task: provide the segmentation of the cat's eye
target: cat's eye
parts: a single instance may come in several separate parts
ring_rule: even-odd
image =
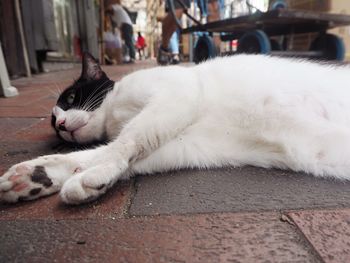
[[[73,104],[75,96],[74,92],[73,94],[72,92],[67,98],[67,103],[69,104]]]

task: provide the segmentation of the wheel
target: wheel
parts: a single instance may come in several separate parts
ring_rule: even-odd
[[[245,33],[240,39],[239,38],[237,52],[239,53],[260,54],[269,54],[271,51],[271,46],[270,41],[268,37],[263,31],[259,30],[255,30],[253,31]]]
[[[198,39],[194,49],[194,62],[197,64],[206,60],[209,59],[216,57],[216,48],[213,40],[210,36],[204,35],[202,36],[200,36],[199,39]]]
[[[343,41],[342,38],[332,34],[325,34],[318,36],[312,43],[310,49],[312,51],[321,51],[323,55],[322,54],[322,59],[327,60],[332,60],[343,61],[345,57],[345,46]]]
[[[272,1],[272,4],[271,2],[269,10],[281,9],[285,9],[289,7],[288,6],[285,0],[274,0],[276,1]]]

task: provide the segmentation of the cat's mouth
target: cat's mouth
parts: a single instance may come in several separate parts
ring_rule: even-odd
[[[82,128],[86,126],[87,123],[82,126],[70,132],[70,134],[74,142],[77,142],[77,138],[76,138],[78,131],[82,129]]]
[[[72,130],[66,129],[65,131],[59,130],[58,131],[59,134],[63,140],[71,142],[80,143],[80,139],[79,132],[81,132],[82,128],[86,126],[88,122],[86,122],[81,126]]]

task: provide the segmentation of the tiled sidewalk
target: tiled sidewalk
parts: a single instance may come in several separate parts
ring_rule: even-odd
[[[306,175],[283,171],[247,167],[240,169],[227,168],[207,171],[188,170],[137,177],[129,181],[120,182],[98,201],[82,206],[66,206],[61,203],[57,195],[31,202],[26,202],[13,205],[0,205],[0,262],[213,262],[350,262],[350,183],[314,178]],[[71,150],[56,139],[49,123],[50,112],[55,102],[58,90],[63,88],[79,75],[81,69],[77,68],[72,70],[46,74],[29,79],[20,79],[13,82],[20,92],[20,96],[13,98],[0,98],[0,173],[14,163],[45,154]],[[155,66],[154,61],[143,61],[134,65],[103,67],[107,73],[115,80],[133,70]]]

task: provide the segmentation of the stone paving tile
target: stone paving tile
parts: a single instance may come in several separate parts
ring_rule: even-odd
[[[10,205],[0,204],[0,220],[9,219],[45,219],[50,218],[54,219],[71,218],[105,218],[118,217],[122,216],[128,205],[133,185],[131,180],[126,182],[118,182],[116,186],[111,189],[107,194],[97,201],[91,204],[74,207],[63,205],[60,201],[58,195],[40,199],[36,201],[23,202],[15,205]],[[36,127],[21,131],[10,140],[4,141],[0,141],[1,145],[0,150],[0,176],[12,165],[22,161],[32,159],[40,155],[51,154],[61,152],[70,152],[77,149],[70,148],[59,141],[52,132],[51,129],[38,132],[36,132]],[[47,126],[46,120],[37,124],[36,126]],[[45,138],[47,135],[47,141],[40,138]]]
[[[14,135],[15,134],[22,131],[26,129],[34,126],[42,120],[43,119],[37,118],[0,118],[0,141],[6,139],[11,139]]]
[[[272,170],[250,167],[239,169],[230,168],[213,170],[189,170],[145,176],[137,176],[136,187],[137,191],[131,207],[130,214],[137,215],[174,214],[233,211],[231,212],[301,209],[313,208],[350,206],[350,182],[346,182],[316,178],[309,175],[293,173],[288,171]]]
[[[323,258],[324,262],[331,263],[350,262],[350,209],[344,210],[313,211],[302,211],[289,213],[289,215],[300,229],[312,245]]]
[[[277,214],[203,214],[194,216],[162,216],[150,218],[138,218],[111,220],[49,220],[29,221],[25,220],[13,221],[0,221],[0,262],[7,262],[79,262],[201,262],[321,262],[318,257],[292,225],[280,221]]]
[[[61,219],[78,219],[101,218],[118,218],[123,217],[128,207],[132,191],[132,187],[133,181],[120,181],[106,193],[106,194],[96,201],[88,204],[77,206],[69,206],[62,203],[59,198],[58,194],[32,201],[23,202],[15,204],[0,204],[0,220],[24,220],[43,219],[41,220],[54,219],[56,220]]]
[[[38,118],[51,116],[51,113],[52,109],[56,102],[56,99],[46,99],[48,98],[44,99],[39,102],[37,102],[25,107],[12,106],[6,107],[0,107],[0,117],[12,117],[33,118],[37,117]]]
[[[36,105],[41,103],[41,101],[45,100],[56,101],[58,97],[58,90],[56,91],[52,90],[55,88],[45,87],[29,87],[31,88],[24,89],[24,88],[20,89],[20,95],[18,96],[7,98],[0,98],[0,108],[3,109],[9,107],[17,107],[21,108],[23,107],[27,107],[31,105]]]
[[[0,110],[0,117],[11,117],[18,118],[22,117],[29,118],[41,118],[48,117],[49,115],[46,111],[45,113],[41,107],[34,107],[29,110],[31,111],[29,111],[24,108],[14,107],[7,107]]]
[[[42,142],[36,142],[14,141],[1,141],[0,154],[0,174],[3,174],[4,171],[14,164],[27,160],[29,160],[41,155],[50,154],[59,152],[56,147],[60,144],[58,141]]]
[[[59,92],[64,90],[68,86],[73,83],[73,81],[79,77],[81,69],[79,68],[75,68],[68,71],[54,72],[46,74],[36,75],[31,78],[24,78],[12,81],[12,85],[18,88],[19,92],[19,96],[8,98],[0,98],[0,117],[47,117],[51,115],[51,111],[57,100]],[[113,66],[103,66],[103,68],[112,80],[118,80],[127,74],[140,69],[153,67],[156,63],[148,60],[139,62],[133,65]]]
[[[43,74],[35,75],[31,78],[22,78],[11,81],[11,84],[16,87],[21,89],[23,87],[39,85],[61,85],[61,83],[68,84],[68,85],[80,76],[81,70],[80,64],[78,66],[72,69],[53,72]],[[107,74],[110,77],[115,80],[119,79],[123,76],[132,72],[139,70],[156,66],[157,64],[155,60],[146,60],[142,61],[138,61],[134,64],[130,64],[114,66],[109,66],[103,65],[102,68]]]
[[[42,84],[43,85],[48,84],[52,84],[64,82],[70,82],[72,81],[80,75],[81,69],[80,65],[73,69],[52,72],[41,74],[36,74],[31,76],[33,77],[29,78],[22,78],[16,79],[11,81],[11,84],[16,87],[22,88],[24,86],[33,86]]]
[[[16,140],[32,142],[41,141],[49,142],[52,141],[58,142],[55,132],[51,126],[51,117],[44,118],[46,119],[41,118],[40,121],[34,124],[28,128],[27,129],[23,129],[17,132],[7,140]],[[1,119],[0,121],[0,126],[1,124]]]
[[[56,259],[61,262],[81,261],[96,262],[106,261],[135,262],[191,262],[240,262],[319,262],[320,258],[293,225],[281,222],[278,214],[267,213],[235,214],[211,214],[207,215],[142,217],[128,219],[124,218],[134,192],[133,181],[120,182],[98,201],[82,206],[66,206],[61,203],[57,195],[31,202],[25,202],[14,205],[0,205],[0,262],[45,262]],[[317,179],[299,174],[281,171],[251,168],[205,171],[184,171],[152,176],[140,176],[136,178],[138,191],[130,210],[132,215],[145,215],[175,213],[195,213],[227,211],[251,211],[349,206],[350,195],[349,184]],[[11,136],[1,140],[0,155],[0,175],[12,164],[44,154],[68,151],[55,137],[49,125],[51,110],[57,99],[57,89],[62,90],[80,75],[80,67],[71,70],[38,75],[30,79],[20,79],[12,82],[20,90],[20,96],[13,98],[0,98],[0,117],[13,117],[16,122],[12,125],[8,122],[2,123],[6,118],[0,118],[0,136],[5,133],[3,127],[8,128]],[[329,234],[317,219],[312,226],[307,224],[306,212],[289,214],[313,245],[327,261],[332,262],[339,258],[348,260],[348,252],[345,248],[333,249],[340,241],[347,245],[348,235],[348,214],[334,215],[335,219],[340,218],[347,223],[334,225],[337,232],[343,231],[343,236],[333,238],[333,234],[327,235],[327,245],[312,236],[314,229],[319,230],[319,236]],[[133,65],[102,67],[112,79],[117,80],[126,74],[139,69],[155,66],[155,61],[146,61]],[[343,257],[334,257],[335,253],[344,253]],[[36,121],[45,116],[43,121]],[[317,228],[316,223],[323,227]],[[329,220],[334,218],[324,216]]]

